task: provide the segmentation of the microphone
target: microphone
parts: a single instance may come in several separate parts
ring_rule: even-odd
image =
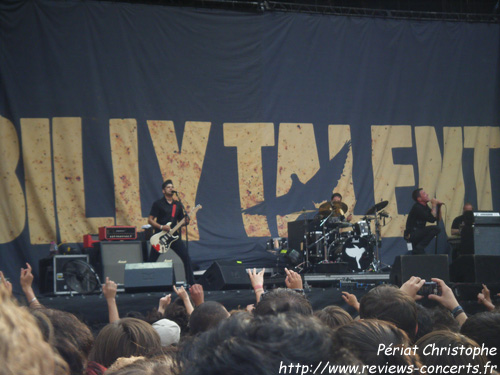
[[[383,217],[384,218],[391,218],[391,216],[387,213],[385,211],[381,211],[380,213],[379,211],[379,216]]]
[[[177,194],[177,191],[176,190],[172,190],[173,195],[174,194]]]

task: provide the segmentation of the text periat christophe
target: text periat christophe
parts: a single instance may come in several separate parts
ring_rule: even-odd
[[[485,356],[495,356],[497,353],[497,348],[493,347],[491,348],[485,347],[484,343],[479,347],[467,347],[463,345],[453,347],[450,345],[446,347],[437,346],[436,344],[432,343],[422,348],[421,353],[426,356],[428,355],[433,356],[441,356],[445,355],[458,356],[464,355],[468,356],[472,356],[473,359],[478,356],[484,355]],[[415,355],[419,349],[416,345],[409,347],[398,346],[379,344],[377,352],[377,356],[383,354],[387,356],[398,355]]]

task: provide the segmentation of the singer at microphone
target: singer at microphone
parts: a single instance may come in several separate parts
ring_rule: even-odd
[[[412,254],[415,255],[425,254],[425,249],[432,239],[440,233],[440,228],[436,225],[427,226],[427,223],[437,223],[441,218],[441,213],[439,207],[443,204],[435,198],[430,199],[427,193],[421,188],[413,190],[412,197],[415,202],[411,209],[407,219],[404,235],[405,239],[412,245]],[[431,202],[431,207],[427,204]]]

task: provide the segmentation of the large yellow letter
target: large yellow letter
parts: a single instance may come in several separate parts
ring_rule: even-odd
[[[390,201],[386,210],[392,215],[393,219],[387,226],[383,228],[382,236],[393,237],[402,236],[406,222],[406,215],[399,215],[397,205],[395,190],[396,187],[409,186],[415,186],[414,170],[412,165],[399,165],[393,163],[392,148],[412,147],[411,130],[411,126],[388,126],[372,126],[372,164],[374,180],[374,197],[375,203],[385,200]]]
[[[294,173],[298,176],[299,180],[305,183],[316,174],[320,167],[315,140],[313,124],[281,123],[279,130],[278,153],[276,188],[276,196],[278,197],[287,194],[292,184],[290,176]],[[286,237],[288,230],[287,225],[288,221],[294,221],[300,214],[300,212],[282,216],[277,216],[279,236]]]
[[[490,166],[489,163],[490,149],[500,147],[500,127],[464,127],[464,147],[469,148],[474,148],[474,171],[477,193],[478,210],[493,210],[491,184]]]
[[[465,191],[462,168],[462,129],[459,127],[447,127],[443,128],[444,147],[442,159],[439,145],[434,127],[423,126],[415,127],[415,140],[417,151],[418,160],[419,180],[418,186],[424,188],[430,197],[436,197],[446,204],[447,209],[443,211],[444,217],[444,221],[447,225],[447,232],[451,229],[452,220],[461,213]]]
[[[242,208],[245,209],[264,201],[263,182],[262,157],[261,148],[267,146],[274,146],[274,125],[271,123],[224,123],[224,145],[227,147],[237,147],[237,153],[239,184],[240,198]],[[246,232],[248,236],[261,237],[270,236],[270,233],[266,217],[262,215],[249,215],[243,214],[242,216]]]
[[[28,208],[28,217],[30,236],[30,240],[32,244],[43,244],[52,241],[57,241],[56,234],[55,209],[54,201],[52,159],[50,140],[50,126],[49,119],[41,118],[40,119],[32,118],[30,119],[21,119],[22,146],[25,175],[25,180],[26,196]]]
[[[135,119],[110,119],[110,134],[113,169],[115,193],[115,198],[116,220],[117,225],[131,225],[139,228],[147,223],[147,219],[142,217],[141,208],[139,181],[138,156],[137,124]]]
[[[114,217],[92,218],[86,218],[83,166],[81,123],[81,118],[53,118],[53,142],[57,213],[61,242],[82,242],[84,234],[97,233],[98,227],[113,225]]]
[[[211,124],[210,122],[186,122],[182,142],[182,148],[179,150],[177,138],[173,122],[171,121],[147,121],[156,154],[158,159],[161,172],[164,180],[168,178],[172,179],[176,188],[181,192],[179,194],[188,211],[198,203],[204,204],[202,202],[196,202],[196,194],[201,176],[203,163],[205,158]],[[199,234],[196,217],[192,218],[189,231],[191,240],[199,240]],[[157,192],[161,195],[160,184]]]
[[[0,243],[6,243],[10,242],[19,236],[24,228],[26,219],[26,210],[24,194],[19,180],[16,174],[16,168],[19,162],[20,151],[19,144],[19,140],[15,129],[11,121],[4,117],[0,116],[0,131],[2,135],[0,138],[0,195],[1,199],[0,206],[1,219],[0,226]]]

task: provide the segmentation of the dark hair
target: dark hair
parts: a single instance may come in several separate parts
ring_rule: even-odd
[[[333,193],[331,197],[331,201],[332,200],[336,197],[338,197],[342,200],[343,197],[342,196],[340,193]]]
[[[144,321],[134,318],[124,318],[107,325],[101,330],[96,338],[95,343],[90,355],[90,359],[99,363],[108,368],[117,358],[123,357],[140,356],[151,357],[161,353],[161,343],[159,335],[151,325]]]
[[[440,366],[461,366],[474,365],[479,366],[480,369],[478,373],[482,374],[487,373],[483,370],[487,360],[485,355],[468,355],[464,352],[453,353],[452,348],[479,348],[479,345],[471,339],[461,334],[445,330],[437,330],[426,335],[417,341],[418,353],[422,361],[427,367],[434,366],[431,368],[437,370],[431,373],[438,374],[448,374],[450,371],[438,371]],[[444,351],[441,349],[447,349]],[[451,349],[449,353],[448,349]]]
[[[183,374],[190,375],[242,374],[251,375],[275,375],[281,367],[299,363],[305,366],[316,366],[322,361],[332,360],[335,355],[335,349],[332,342],[332,336],[316,318],[290,313],[273,315],[252,317],[246,314],[236,314],[223,321],[214,329],[197,336],[191,343],[192,350],[191,359],[183,361],[184,365]]]
[[[183,302],[182,298],[177,298],[170,303],[170,304],[166,306],[165,311],[163,317],[173,321],[178,324],[181,329],[181,335],[188,333],[189,329],[189,316]]]
[[[53,345],[69,366],[72,374],[83,374],[86,367],[89,354],[94,343],[94,337],[89,327],[72,314],[61,310],[44,308],[39,310],[39,313],[45,314],[52,324],[53,330]]]
[[[496,348],[500,347],[500,313],[494,311],[492,312],[486,312],[478,313],[469,317],[462,326],[460,332],[461,333],[476,341],[479,345],[484,344],[485,347],[490,348]],[[488,357],[491,362],[499,367],[500,367],[500,356],[497,352],[497,355]]]
[[[207,301],[196,307],[192,313],[189,319],[189,330],[190,334],[195,335],[199,333],[204,332],[212,328],[217,326],[221,321],[228,318],[229,314],[225,307],[221,303],[214,301]]]
[[[360,303],[360,318],[364,319],[373,318],[391,322],[406,332],[409,338],[413,341],[416,335],[417,323],[417,309],[415,301],[409,296],[393,285],[381,285],[372,289],[361,298]]]
[[[254,315],[275,315],[279,313],[287,313],[292,312],[304,315],[313,315],[313,310],[311,304],[304,295],[293,290],[281,288],[279,288],[262,295],[259,303],[258,303],[253,311]]]
[[[450,311],[440,305],[439,305],[431,310],[432,312],[433,326],[433,330],[448,330],[454,332],[459,332],[460,328],[458,321],[454,318]],[[419,327],[420,330],[420,324]]]
[[[416,203],[417,201],[417,200],[420,196],[420,191],[424,190],[421,188],[417,188],[419,189],[415,189],[412,193],[412,198]]]
[[[320,319],[323,323],[327,325],[331,328],[335,328],[353,321],[353,318],[345,310],[338,306],[328,306],[319,311],[314,312],[314,316]]]
[[[391,323],[375,319],[365,319],[363,320],[357,320],[339,327],[334,332],[334,343],[336,347],[343,347],[348,349],[361,360],[364,364],[372,366],[377,366],[379,373],[388,373],[379,368],[380,366],[389,365],[399,365],[414,366],[414,372],[418,374],[419,363],[418,356],[411,352],[407,353],[401,353],[397,352],[387,356],[384,352],[378,352],[381,344],[388,348],[391,344],[395,347],[406,348],[411,348],[411,342],[405,332]]]
[[[165,187],[169,184],[173,184],[172,180],[171,179],[167,179],[164,183],[163,181],[162,188],[162,190],[166,188]]]

